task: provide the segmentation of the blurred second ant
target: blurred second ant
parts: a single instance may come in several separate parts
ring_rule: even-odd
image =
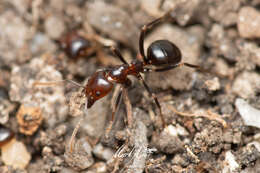
[[[57,41],[60,47],[65,53],[69,59],[74,60],[76,60],[80,58],[86,58],[91,56],[92,55],[96,54],[96,56],[103,64],[104,65],[111,65],[106,61],[104,60],[106,56],[104,53],[104,47],[107,47],[116,46],[116,43],[110,39],[104,38],[96,34],[96,32],[89,26],[87,26],[87,33],[79,31],[80,30],[74,29],[73,29],[66,33],[58,40]]]

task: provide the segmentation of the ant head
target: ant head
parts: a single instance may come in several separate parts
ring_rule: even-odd
[[[94,74],[88,81],[85,88],[85,92],[87,99],[87,108],[90,108],[95,102],[96,101],[105,96],[112,90],[113,86],[113,84],[107,80],[105,76],[107,74],[103,71],[99,71],[95,73]]]
[[[163,65],[174,65],[180,63],[182,57],[180,49],[174,44],[171,42],[167,40],[158,40],[154,42],[148,47],[147,54],[148,63],[152,65],[158,66]]]

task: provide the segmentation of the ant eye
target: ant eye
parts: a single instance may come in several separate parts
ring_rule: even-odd
[[[100,94],[100,91],[96,91],[96,96],[100,96],[101,92]]]

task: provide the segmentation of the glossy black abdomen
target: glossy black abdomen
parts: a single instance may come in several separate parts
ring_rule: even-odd
[[[180,62],[182,57],[180,49],[174,44],[167,40],[157,40],[150,45],[147,51],[147,53],[148,63],[152,65],[159,66],[164,65],[168,65],[173,64],[171,65],[177,64]]]

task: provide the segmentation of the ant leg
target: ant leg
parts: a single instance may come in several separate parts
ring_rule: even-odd
[[[124,102],[126,106],[127,113],[127,117],[128,127],[131,128],[132,126],[133,119],[132,114],[133,116],[132,111],[132,106],[130,100],[128,96],[127,88],[124,87],[123,90],[123,96]]]
[[[161,106],[155,94],[151,92],[151,91],[149,87],[145,82],[141,75],[138,75],[138,79],[141,80],[145,88],[148,92],[150,96],[154,99],[155,102],[157,107],[158,107],[160,114],[161,119],[164,127],[166,127],[166,123],[162,113]]]
[[[122,86],[119,91],[117,90],[116,90],[114,95],[113,95],[111,107],[112,107],[112,114],[111,119],[106,130],[106,135],[104,136],[108,136],[109,132],[111,131],[112,127],[115,117],[116,112],[117,112],[122,99],[121,100],[122,96]],[[117,97],[116,95],[117,93]]]
[[[127,62],[122,55],[119,50],[112,46],[110,48],[111,50],[114,54],[116,56],[125,64],[129,64]]]
[[[180,64],[176,64],[162,68],[150,69],[152,68],[145,68],[144,71],[146,72],[150,72],[152,71],[157,72],[161,72],[166,71],[179,67],[186,66],[192,68],[194,68],[202,72],[211,73],[212,73],[212,72],[206,69],[204,69],[201,67],[200,66],[187,63],[178,63]]]
[[[167,71],[173,69],[177,67],[178,67],[182,66],[180,64],[176,64],[176,65],[169,66],[162,68],[158,68],[154,69],[150,68],[144,68],[144,72],[160,72]]]
[[[148,63],[148,60],[146,56],[145,57],[144,46],[144,41],[145,35],[147,31],[148,30],[150,29],[155,25],[162,21],[168,14],[165,15],[147,24],[142,27],[140,36],[139,41],[139,50],[142,57],[145,63]]]

